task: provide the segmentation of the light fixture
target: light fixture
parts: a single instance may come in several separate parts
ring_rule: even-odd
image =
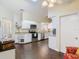
[[[42,2],[42,6],[45,7],[46,7],[46,6],[50,8],[51,7],[53,7],[56,2],[56,0],[45,0]]]
[[[54,6],[54,4],[53,3],[49,3],[48,7],[50,8]]]
[[[48,2],[47,1],[43,1],[42,6],[46,7],[47,5],[48,7]]]
[[[37,2],[37,0],[32,0],[33,2]]]
[[[49,0],[53,3],[56,3],[56,0]]]

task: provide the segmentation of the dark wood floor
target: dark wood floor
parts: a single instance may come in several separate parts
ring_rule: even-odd
[[[48,41],[47,40],[43,40],[45,41],[36,42],[28,44],[23,45],[17,44],[16,45],[16,59],[63,59],[63,54],[61,53],[59,53],[55,51],[48,48]]]

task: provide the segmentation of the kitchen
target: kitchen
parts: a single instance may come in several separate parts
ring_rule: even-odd
[[[22,25],[23,26],[19,29],[20,30],[16,29],[15,36],[15,43],[22,43],[20,44],[27,43],[34,42],[46,39],[48,39],[48,26],[47,28],[48,24],[47,23],[43,24],[32,21],[23,20]]]

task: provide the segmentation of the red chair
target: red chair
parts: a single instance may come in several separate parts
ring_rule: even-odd
[[[76,52],[78,48],[76,47],[67,47],[66,49],[66,53],[64,55],[64,59],[79,59],[79,56],[76,55]]]

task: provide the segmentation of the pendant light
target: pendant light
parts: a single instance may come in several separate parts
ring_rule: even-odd
[[[56,0],[45,0],[42,2],[42,6],[45,7],[50,7],[48,8],[53,7],[54,7],[54,5],[56,2]]]

